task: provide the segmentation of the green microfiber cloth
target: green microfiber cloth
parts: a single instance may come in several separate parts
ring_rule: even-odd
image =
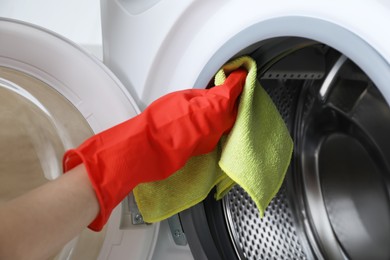
[[[271,199],[275,196],[281,185],[290,162],[293,148],[293,143],[285,124],[273,102],[257,80],[257,67],[255,62],[251,57],[243,56],[228,63],[215,75],[215,86],[223,83],[230,72],[241,67],[245,68],[248,72],[244,88],[241,97],[236,122],[228,136],[222,138],[217,148],[211,153],[191,158],[184,167],[166,179],[160,181],[140,184],[134,190],[134,195],[140,211],[145,221],[150,223],[159,221],[167,218],[202,201],[215,185],[216,189],[215,199],[221,199],[235,184],[239,184],[251,197],[256,204],[262,217]]]

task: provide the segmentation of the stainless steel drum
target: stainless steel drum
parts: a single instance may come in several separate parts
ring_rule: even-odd
[[[295,145],[293,158],[283,186],[268,207],[264,217],[260,218],[254,202],[241,187],[235,186],[221,202],[216,202],[211,195],[202,203],[179,215],[195,259],[390,259],[390,207],[389,194],[390,162],[390,108],[380,92],[366,74],[347,57],[326,45],[302,38],[277,38],[251,46],[251,55],[257,62],[259,69],[259,80],[274,101],[291,132]]]

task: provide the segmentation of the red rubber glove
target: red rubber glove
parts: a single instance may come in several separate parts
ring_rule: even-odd
[[[235,71],[230,74],[224,84],[210,89],[194,89],[175,92],[162,97],[155,101],[139,115],[131,119],[89,138],[76,149],[67,151],[64,156],[63,165],[65,172],[70,170],[80,163],[84,163],[100,205],[100,212],[96,218],[88,227],[99,232],[107,221],[112,211],[137,184],[165,179],[184,166],[190,157],[211,152],[215,147],[223,134],[229,131],[234,124],[237,113],[237,100],[242,90],[246,77],[247,72],[241,69]]]

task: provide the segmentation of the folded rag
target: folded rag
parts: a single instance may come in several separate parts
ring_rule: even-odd
[[[242,92],[236,121],[229,135],[222,138],[215,150],[207,154],[193,157],[188,161],[184,167],[166,179],[159,181],[139,184],[134,190],[134,195],[140,211],[146,222],[156,222],[167,218],[203,200],[215,185],[216,189],[216,199],[222,198],[235,184],[239,184],[249,194],[256,204],[262,217],[271,199],[275,196],[281,185],[290,162],[293,148],[293,143],[285,124],[274,104],[257,80],[257,70],[255,61],[249,57],[245,56],[234,60],[225,65],[215,76],[215,85],[223,84],[226,79],[226,75],[239,68],[245,68],[248,72],[243,92]]]

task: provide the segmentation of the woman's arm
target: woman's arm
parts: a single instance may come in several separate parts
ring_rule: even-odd
[[[56,254],[65,244],[76,236],[95,218],[99,211],[99,205],[93,189],[89,180],[85,167],[81,164],[57,179],[27,193],[22,196],[8,202],[0,207],[0,259],[46,259]]]

